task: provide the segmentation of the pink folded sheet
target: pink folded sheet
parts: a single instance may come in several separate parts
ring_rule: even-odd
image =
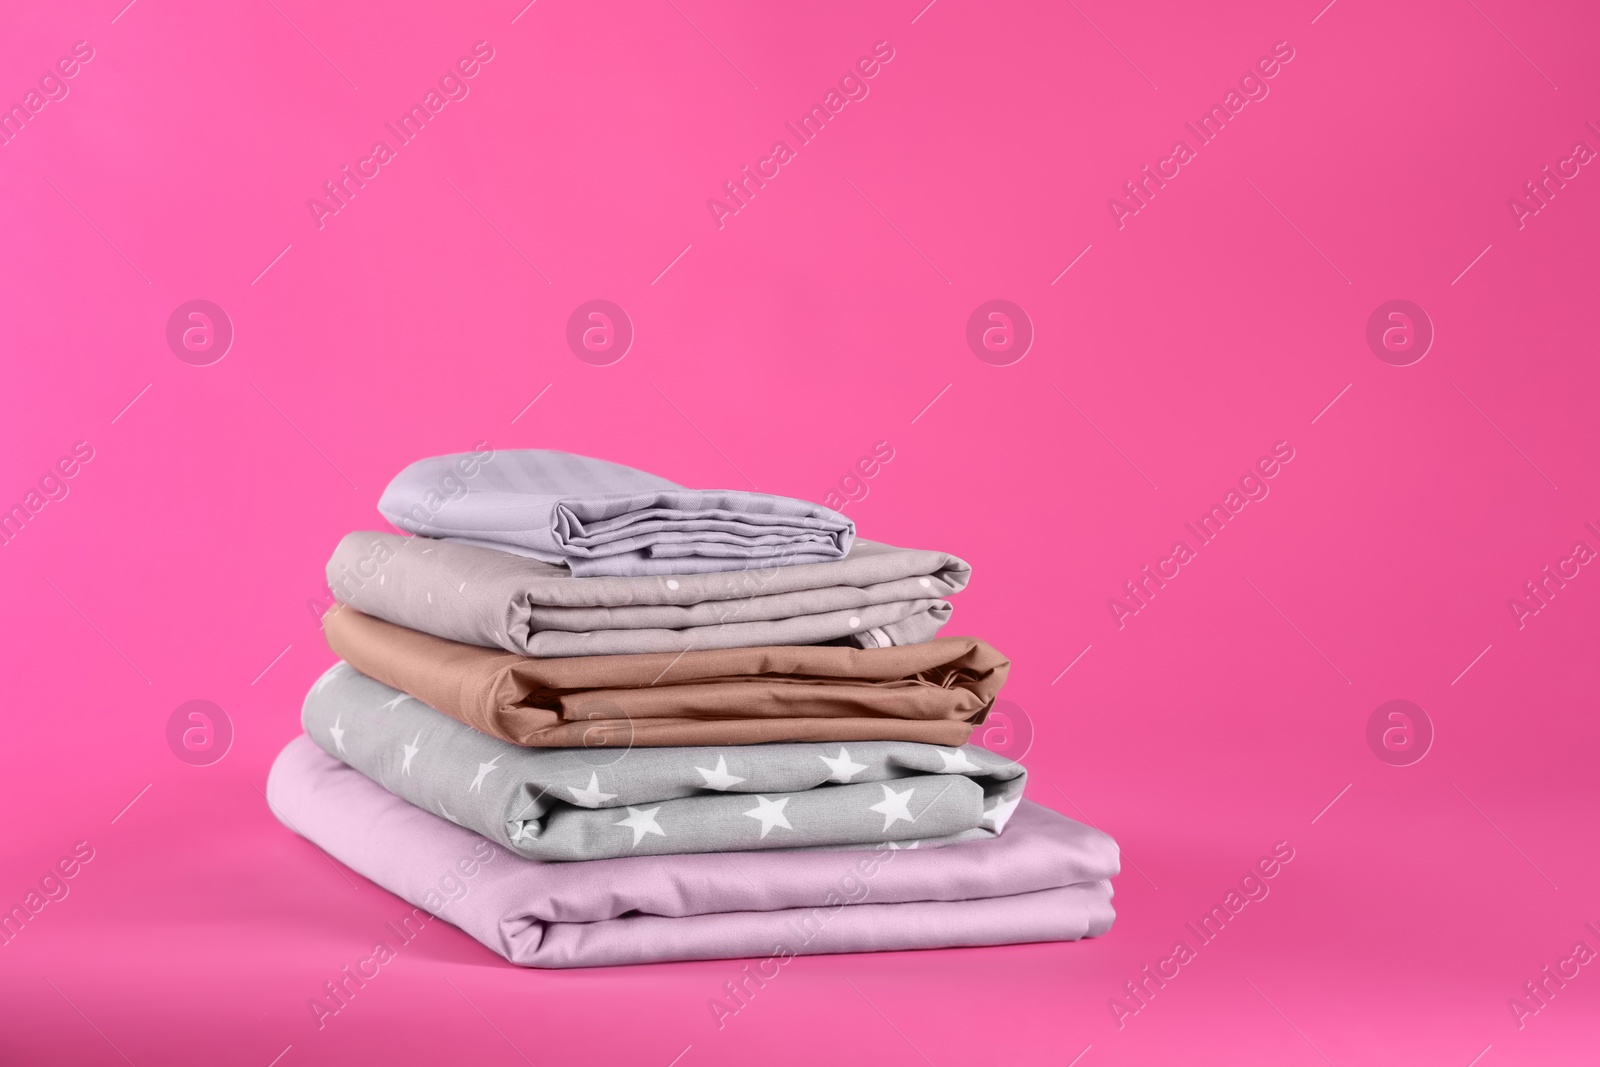
[[[1107,835],[1024,800],[998,838],[926,851],[891,847],[866,852],[817,850],[663,855],[564,863],[526,860],[457,825],[403,801],[300,736],[287,745],[270,771],[266,798],[280,821],[359,873],[418,907],[451,923],[514,964],[556,968],[757,956],[777,967],[794,955],[1073,940],[1108,932],[1114,919],[1109,879],[1119,871],[1118,847]]]

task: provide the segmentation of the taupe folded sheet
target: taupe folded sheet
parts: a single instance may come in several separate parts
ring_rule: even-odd
[[[339,601],[387,621],[449,639],[531,656],[596,656],[771,645],[803,645],[842,640],[867,648],[915,644],[933,638],[951,615],[949,597],[967,585],[970,565],[944,552],[899,548],[856,538],[845,558],[823,563],[752,565],[749,570],[680,575],[575,577],[565,568],[493,549],[428,538],[359,531],[343,537],[325,568],[329,587]]]
[[[536,659],[442,639],[368,616],[338,604],[323,617],[324,630],[331,649],[360,672],[489,735],[514,744],[533,747],[592,747],[740,745],[782,741],[905,740],[953,747],[964,743],[992,704],[1004,682],[1010,661],[981,639],[954,637],[875,650],[835,646],[778,646],[663,653]]]

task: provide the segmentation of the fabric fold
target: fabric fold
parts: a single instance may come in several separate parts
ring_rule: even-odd
[[[658,476],[599,459],[543,449],[476,452],[433,457],[410,464],[393,479],[380,497],[379,511],[398,528],[417,534],[494,546],[567,567],[576,575],[632,575],[697,573],[745,569],[752,561],[791,565],[839,559],[849,551],[854,535],[854,522],[828,508],[802,500],[753,492],[687,489]]]
[[[971,576],[968,563],[942,552],[898,548],[858,539],[844,559],[801,565],[764,564],[735,572],[645,577],[575,577],[565,568],[497,550],[423,537],[411,538],[376,532],[356,532],[343,537],[326,566],[326,579],[335,598],[375,617],[452,640],[534,656],[584,656],[846,641],[863,648],[910,644],[931,640],[950,617],[951,604],[944,598],[963,589]]]
[[[323,619],[328,646],[358,671],[485,733],[516,745],[542,747],[737,745],[782,741],[906,740],[951,746],[963,745],[999,693],[1010,665],[1004,656],[985,642],[970,638],[940,638],[918,645],[873,649],[832,646],[783,646],[632,655],[535,659],[446,640],[368,616],[338,604]]]
[[[1105,834],[1023,800],[1004,836],[925,852],[884,845],[874,850],[706,854],[625,858],[574,865],[523,859],[463,828],[404,802],[322,751],[304,735],[289,742],[272,767],[265,792],[272,811],[287,827],[415,907],[449,922],[515,964],[537,967],[579,967],[697,959],[756,957],[768,978],[793,955],[1069,940],[1106,934],[1114,920],[1109,879],[1119,872],[1117,845]]]
[[[323,749],[405,800],[469,828],[526,857],[585,860],[628,855],[740,850],[872,846],[889,840],[937,845],[998,835],[1023,794],[1026,773],[1020,765],[974,745],[948,748],[905,742],[652,748],[618,747],[528,749],[488,736],[340,662],[323,675],[308,693],[301,718],[307,734]]]

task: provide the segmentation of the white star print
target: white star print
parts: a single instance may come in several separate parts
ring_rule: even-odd
[[[330,682],[343,674],[348,665],[341,661],[324,673],[313,686],[312,693],[318,693]]]
[[[1003,831],[1005,826],[1020,803],[1021,797],[1017,796],[1008,801],[997,797],[994,807],[985,812],[981,819],[983,823],[992,827],[997,834]]]
[[[788,829],[793,829],[784,814],[784,809],[790,798],[786,797],[774,802],[765,797],[757,796],[758,807],[744,813],[746,816],[760,820],[762,824],[760,837],[764,839],[776,825]]]
[[[566,787],[574,795],[574,802],[581,806],[589,808],[598,808],[605,801],[616,798],[616,794],[609,794],[601,792],[598,785],[597,773],[592,772],[589,784],[585,790],[570,786]]]
[[[420,734],[420,730],[412,743],[403,746],[404,757],[402,770],[404,774],[410,775],[410,769],[412,760],[419,750]]]
[[[439,802],[439,807],[442,815],[451,821],[456,822],[455,817],[451,815],[445,808],[442,802]]]
[[[487,775],[497,768],[496,765],[501,756],[497,755],[494,759],[487,763],[479,762],[477,774],[469,787],[469,793],[474,791],[481,792],[482,785]]]
[[[660,806],[647,810],[636,809],[630,806],[627,810],[629,814],[627,818],[618,821],[613,825],[630,827],[634,832],[633,847],[637,846],[646,834],[666,835],[656,822],[655,816],[661,810]]]
[[[884,799],[876,805],[870,806],[868,810],[879,812],[885,815],[885,823],[883,829],[884,833],[897,821],[915,822],[915,817],[911,815],[908,808],[909,800],[914,792],[914,787],[900,794],[887,785],[883,785]]]
[[[396,697],[382,705],[382,710],[392,710],[405,701],[412,698],[408,695],[404,693],[399,693]]]
[[[342,715],[336,716],[336,722],[328,729],[336,745],[337,751],[342,754],[346,751],[344,746],[343,737],[346,730],[339,725],[342,719]]]
[[[907,845],[903,845],[898,842],[891,841],[887,843],[890,850],[912,850],[918,848],[920,841],[914,841]]]
[[[704,777],[707,788],[725,791],[746,779],[728,774],[725,758],[720,753],[715,769],[693,768]]]
[[[938,753],[944,764],[942,773],[982,772],[982,768],[971,761],[965,750],[960,748],[948,750],[940,749]]]
[[[517,823],[515,830],[510,839],[514,843],[520,843],[524,838],[531,839],[534,837],[528,822],[523,821]]]
[[[819,754],[819,758],[830,768],[829,781],[844,783],[849,782],[853,776],[863,770],[867,769],[867,765],[855,763],[851,760],[846,749],[841,747],[839,756],[833,759]]]

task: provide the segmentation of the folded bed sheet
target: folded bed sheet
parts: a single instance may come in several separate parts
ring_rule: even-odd
[[[508,450],[431,457],[409,465],[392,480],[380,498],[379,511],[397,527],[413,533],[499,547],[568,568],[576,575],[686,574],[744,569],[754,561],[791,565],[839,559],[849,551],[855,525],[843,515],[816,504],[792,498],[728,490],[690,490],[658,476],[599,459],[547,450]]]
[[[974,638],[942,638],[916,645],[875,649],[828,646],[783,646],[632,655],[537,659],[450,641],[377,619],[344,605],[335,605],[322,620],[329,647],[356,670],[487,734],[518,745],[540,747],[739,745],[781,741],[907,740],[949,746],[962,745],[994,701],[1010,664],[995,648]]]
[[[679,855],[565,864],[524,859],[392,795],[326,754],[303,736],[290,742],[272,766],[265,793],[279,821],[358,872],[412,904],[449,922],[516,965],[557,968],[755,956],[757,974],[769,979],[794,955],[1070,940],[1105,934],[1114,921],[1110,880],[1118,871],[1118,846],[1105,834],[1023,800],[1004,836],[935,850],[813,851]]]
[[[404,799],[467,827],[524,856],[555,860],[586,860],[628,855],[787,848],[866,847],[893,840],[938,845],[999,835],[1024,792],[1025,770],[1018,764],[974,745],[947,748],[909,742],[650,748],[521,748],[480,732],[341,663],[320,677],[306,697],[301,721],[307,733],[323,750]]]
[[[949,618],[952,605],[943,598],[966,587],[970,565],[943,552],[898,548],[858,539],[844,559],[789,567],[766,563],[738,572],[645,577],[575,577],[565,568],[496,550],[422,537],[414,538],[362,531],[343,537],[325,569],[329,588],[338,600],[390,622],[453,640],[534,656],[583,656],[847,641],[862,648],[909,644],[931,640]]]

